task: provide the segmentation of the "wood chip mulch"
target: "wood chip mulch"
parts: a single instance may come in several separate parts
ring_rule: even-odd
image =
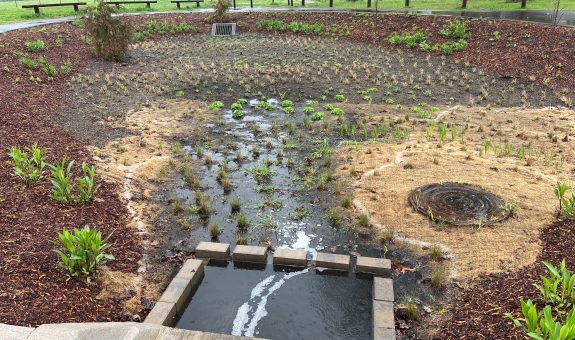
[[[61,206],[49,197],[50,187],[48,180],[33,188],[26,187],[19,179],[13,176],[8,160],[7,151],[12,146],[28,146],[35,143],[46,148],[48,162],[55,162],[65,156],[76,161],[76,168],[83,161],[90,161],[91,156],[80,142],[52,123],[50,113],[63,103],[64,95],[68,89],[65,83],[70,75],[59,75],[51,82],[39,71],[32,71],[33,76],[39,75],[43,80],[39,86],[28,80],[31,74],[22,67],[14,51],[24,52],[24,41],[41,38],[50,46],[43,54],[47,60],[59,66],[65,60],[71,60],[74,70],[81,70],[89,59],[89,52],[80,39],[80,30],[71,25],[56,25],[43,30],[26,30],[0,35],[0,76],[0,318],[0,322],[17,325],[34,326],[44,323],[79,322],[84,321],[117,321],[125,319],[118,300],[98,300],[99,286],[80,280],[66,281],[65,273],[58,266],[58,257],[53,251],[58,232],[65,228],[81,227],[88,224],[101,230],[104,235],[112,235],[110,241],[113,245],[110,251],[117,259],[108,263],[111,269],[134,273],[138,267],[137,262],[141,257],[140,241],[135,231],[126,227],[128,214],[118,194],[118,185],[104,182],[98,194],[98,201],[87,205]],[[63,47],[55,47],[58,34],[64,40]]]
[[[540,307],[544,305],[539,297],[538,290],[532,285],[540,282],[540,275],[548,276],[546,269],[542,264],[542,260],[558,265],[563,259],[567,259],[567,265],[573,269],[575,253],[575,221],[558,221],[543,230],[541,234],[542,250],[534,264],[515,272],[496,274],[478,280],[472,289],[464,291],[452,301],[449,315],[438,333],[441,339],[521,339],[525,338],[518,329],[513,327],[512,322],[503,315],[507,313],[513,313],[516,318],[521,317],[520,298],[531,299]]]

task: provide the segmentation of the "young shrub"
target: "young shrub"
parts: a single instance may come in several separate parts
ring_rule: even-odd
[[[101,232],[86,226],[80,230],[75,229],[71,232],[65,229],[58,235],[58,242],[53,242],[61,245],[61,248],[53,250],[59,255],[60,260],[59,265],[67,271],[68,278],[76,276],[84,276],[88,278],[93,277],[97,272],[98,268],[108,260],[114,260],[113,255],[104,252],[112,245],[106,242],[110,236],[103,240]]]
[[[66,158],[64,158],[61,163],[53,165],[49,165],[51,169],[52,176],[50,180],[53,186],[51,193],[51,197],[56,201],[63,204],[67,204],[71,203],[73,190],[72,179],[73,175],[71,171],[74,162],[73,160],[66,164]]]
[[[84,24],[90,35],[92,48],[95,55],[99,58],[110,61],[120,61],[124,59],[127,52],[131,37],[128,26],[122,22],[120,18],[112,17],[112,9],[103,0],[99,0],[98,5],[94,8],[89,8],[84,19]]]
[[[26,185],[31,186],[35,185],[41,180],[43,176],[42,172],[47,163],[44,162],[42,153],[45,149],[39,148],[36,144],[31,147],[27,147],[24,151],[17,147],[12,147],[8,155],[11,159],[10,162],[13,168],[14,174],[22,179]]]
[[[96,193],[100,186],[95,184],[96,170],[96,166],[90,166],[83,162],[82,165],[83,176],[77,180],[76,188],[77,190],[76,202],[80,203],[87,203],[93,201]]]
[[[228,11],[232,4],[231,0],[217,0],[213,6],[214,11],[212,15],[207,18],[208,23],[226,23],[230,21],[230,16]]]

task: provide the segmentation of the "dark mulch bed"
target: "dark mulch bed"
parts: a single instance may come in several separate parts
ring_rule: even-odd
[[[511,311],[516,317],[521,317],[520,298],[531,299],[540,306],[544,305],[539,299],[537,290],[532,284],[540,282],[539,276],[548,274],[541,262],[546,261],[558,265],[563,259],[567,259],[567,265],[573,269],[575,250],[575,221],[558,221],[543,230],[541,234],[542,250],[534,264],[519,271],[494,275],[489,276],[474,283],[474,288],[465,291],[455,298],[451,305],[450,311],[452,314],[448,317],[438,333],[441,339],[513,339],[524,338],[518,329],[514,328],[512,322],[503,316]]]
[[[89,53],[80,39],[81,32],[72,25],[57,25],[38,31],[21,31],[0,35],[0,63],[4,70],[0,71],[0,215],[0,322],[27,326],[55,322],[105,321],[122,320],[121,310],[118,306],[119,301],[95,299],[100,290],[96,285],[77,280],[66,282],[64,273],[57,265],[57,256],[52,250],[55,246],[49,241],[57,239],[57,233],[64,228],[80,227],[86,224],[96,227],[106,235],[113,234],[110,240],[113,245],[111,251],[118,259],[109,263],[111,269],[132,272],[137,269],[137,262],[141,257],[140,243],[135,231],[126,228],[127,212],[118,194],[118,187],[111,183],[103,183],[97,202],[87,205],[60,206],[49,198],[50,184],[46,181],[35,188],[28,188],[18,179],[12,176],[10,166],[6,164],[8,148],[15,145],[26,146],[36,143],[46,148],[48,160],[54,162],[65,155],[79,163],[91,157],[80,143],[51,122],[50,115],[61,103],[67,88],[65,82],[68,75],[58,75],[55,80],[49,82],[40,70],[31,73],[43,79],[39,86],[29,80],[30,74],[19,62],[19,57],[13,55],[14,51],[24,52],[24,41],[40,38],[44,39],[50,48],[43,53],[47,60],[59,66],[65,60],[70,60],[75,70],[81,69],[89,59]],[[56,47],[57,33],[64,40],[63,47]]]
[[[461,52],[455,53],[452,57],[475,66],[491,74],[507,77],[520,78],[562,87],[573,88],[575,82],[575,30],[563,27],[555,27],[533,23],[524,23],[502,20],[469,20],[468,29],[472,35],[467,49]],[[391,33],[411,32],[416,28],[425,33],[430,44],[452,41],[441,37],[438,32],[455,19],[447,17],[419,16],[394,14],[382,15],[339,13],[316,13],[312,15],[300,12],[298,13],[248,13],[236,14],[245,23],[240,29],[245,30],[245,26],[252,31],[256,31],[255,22],[262,19],[276,19],[286,21],[301,21],[322,23],[328,27],[347,25],[353,29],[353,34],[342,38],[383,46],[400,49],[423,55],[427,53],[409,49],[403,45],[399,47],[393,46],[387,40]],[[500,39],[493,40],[495,32],[499,32]]]

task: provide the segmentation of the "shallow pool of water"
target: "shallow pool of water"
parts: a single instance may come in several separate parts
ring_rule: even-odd
[[[264,268],[239,268],[230,263],[222,266],[206,266],[204,279],[176,326],[180,328],[229,334],[287,340],[292,339],[326,339],[337,340],[370,339],[372,319],[372,280],[358,277],[352,273],[319,272],[312,268],[286,271],[269,265]]]

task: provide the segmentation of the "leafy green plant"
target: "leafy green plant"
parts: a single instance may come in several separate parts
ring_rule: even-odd
[[[332,111],[334,108],[335,107],[331,104],[326,104],[322,107],[327,111]]]
[[[54,77],[58,72],[58,70],[55,65],[49,64],[43,64],[42,67],[42,71],[47,75],[50,77]]]
[[[446,141],[447,137],[447,127],[445,124],[441,123],[438,127],[439,138],[441,143],[443,143]]]
[[[215,101],[211,103],[210,102],[210,107],[213,111],[218,112],[219,110],[220,109],[225,107],[224,103],[220,101]]]
[[[548,270],[550,275],[547,277],[541,276],[542,284],[540,285],[535,285],[539,290],[545,302],[554,306],[556,313],[560,315],[564,314],[566,310],[571,309],[575,303],[575,276],[566,267],[565,259],[560,264],[559,268],[557,268],[550,263],[544,261],[543,263]]]
[[[240,119],[244,117],[245,115],[245,111],[242,110],[242,109],[232,110],[232,117],[235,119]]]
[[[76,201],[79,203],[87,203],[93,201],[96,193],[100,186],[95,184],[96,170],[96,166],[90,166],[83,161],[82,166],[83,176],[77,179],[76,187],[77,191]]]
[[[45,42],[41,39],[36,39],[38,40],[29,41],[25,42],[25,46],[28,51],[32,52],[36,52],[42,50],[43,50],[47,47],[46,46]]]
[[[265,29],[269,31],[290,31],[293,33],[299,33],[319,35],[326,33],[326,30],[323,24],[315,23],[309,23],[293,21],[288,23],[278,20],[262,20],[258,21],[256,25],[258,29]]]
[[[575,189],[571,188],[571,195],[566,197],[565,194],[567,188],[565,183],[558,182],[554,188],[554,192],[560,203],[560,207],[559,212],[560,214],[562,212],[565,217],[569,219],[575,219]]]
[[[545,306],[542,310],[538,310],[531,300],[525,301],[521,298],[521,306],[523,319],[516,319],[509,313],[505,315],[514,322],[515,327],[521,328],[531,339],[542,340],[570,340],[575,339],[575,309],[572,309],[567,315],[564,321],[552,316],[551,306]]]
[[[43,159],[43,153],[44,149],[40,148],[35,144],[31,147],[27,147],[24,152],[18,147],[12,147],[8,154],[11,159],[10,162],[13,168],[14,174],[22,179],[26,185],[32,186],[40,182],[43,177],[43,169],[47,164]]]
[[[333,110],[331,112],[332,115],[340,116],[345,114],[345,113],[342,109],[338,108],[333,108]]]
[[[338,95],[335,95],[334,99],[338,101],[344,101],[346,99],[345,95],[341,94],[336,94]]]
[[[72,65],[71,61],[67,60],[60,66],[60,72],[64,74],[70,73],[72,70]]]
[[[101,232],[88,226],[81,229],[75,229],[71,232],[65,229],[58,235],[58,242],[53,242],[61,245],[61,248],[53,250],[59,255],[60,260],[59,265],[66,270],[69,278],[76,276],[81,276],[90,277],[95,275],[99,267],[109,260],[113,260],[115,258],[110,254],[104,252],[112,246],[107,241],[110,236],[103,240]]]
[[[66,164],[66,157],[60,162],[62,163],[52,164],[49,165],[51,169],[52,176],[50,180],[53,186],[51,193],[51,197],[55,200],[60,203],[67,204],[71,203],[72,199],[73,192],[72,177],[73,175],[71,170],[74,163],[73,160]]]
[[[20,62],[27,68],[31,70],[35,70],[38,68],[38,64],[33,60],[29,58],[23,57],[21,59],[20,57]]]
[[[312,121],[318,121],[324,119],[325,114],[324,113],[324,112],[319,111],[314,113],[311,118]]]
[[[307,108],[306,106],[303,110],[304,113],[306,114],[310,114],[314,112],[316,110],[313,107],[309,106]]]
[[[440,30],[439,34],[445,37],[449,37],[463,39],[467,39],[471,37],[471,33],[467,31],[467,23],[464,21],[451,21],[444,29]]]
[[[562,203],[566,192],[567,186],[567,184],[563,182],[557,182],[554,188],[554,193],[559,202],[559,214],[562,210]]]
[[[558,268],[547,262],[543,262],[549,272],[549,277],[541,276],[542,284],[536,285],[546,305],[539,311],[536,305],[530,300],[525,301],[521,298],[521,311],[523,318],[514,318],[510,312],[504,315],[512,320],[515,326],[522,329],[531,339],[544,340],[558,340],[575,339],[575,308],[573,308],[575,300],[575,275],[566,268],[565,260],[563,260]]]
[[[259,165],[254,167],[250,170],[250,171],[258,183],[268,181],[273,176],[274,172],[266,163],[263,163]]]

